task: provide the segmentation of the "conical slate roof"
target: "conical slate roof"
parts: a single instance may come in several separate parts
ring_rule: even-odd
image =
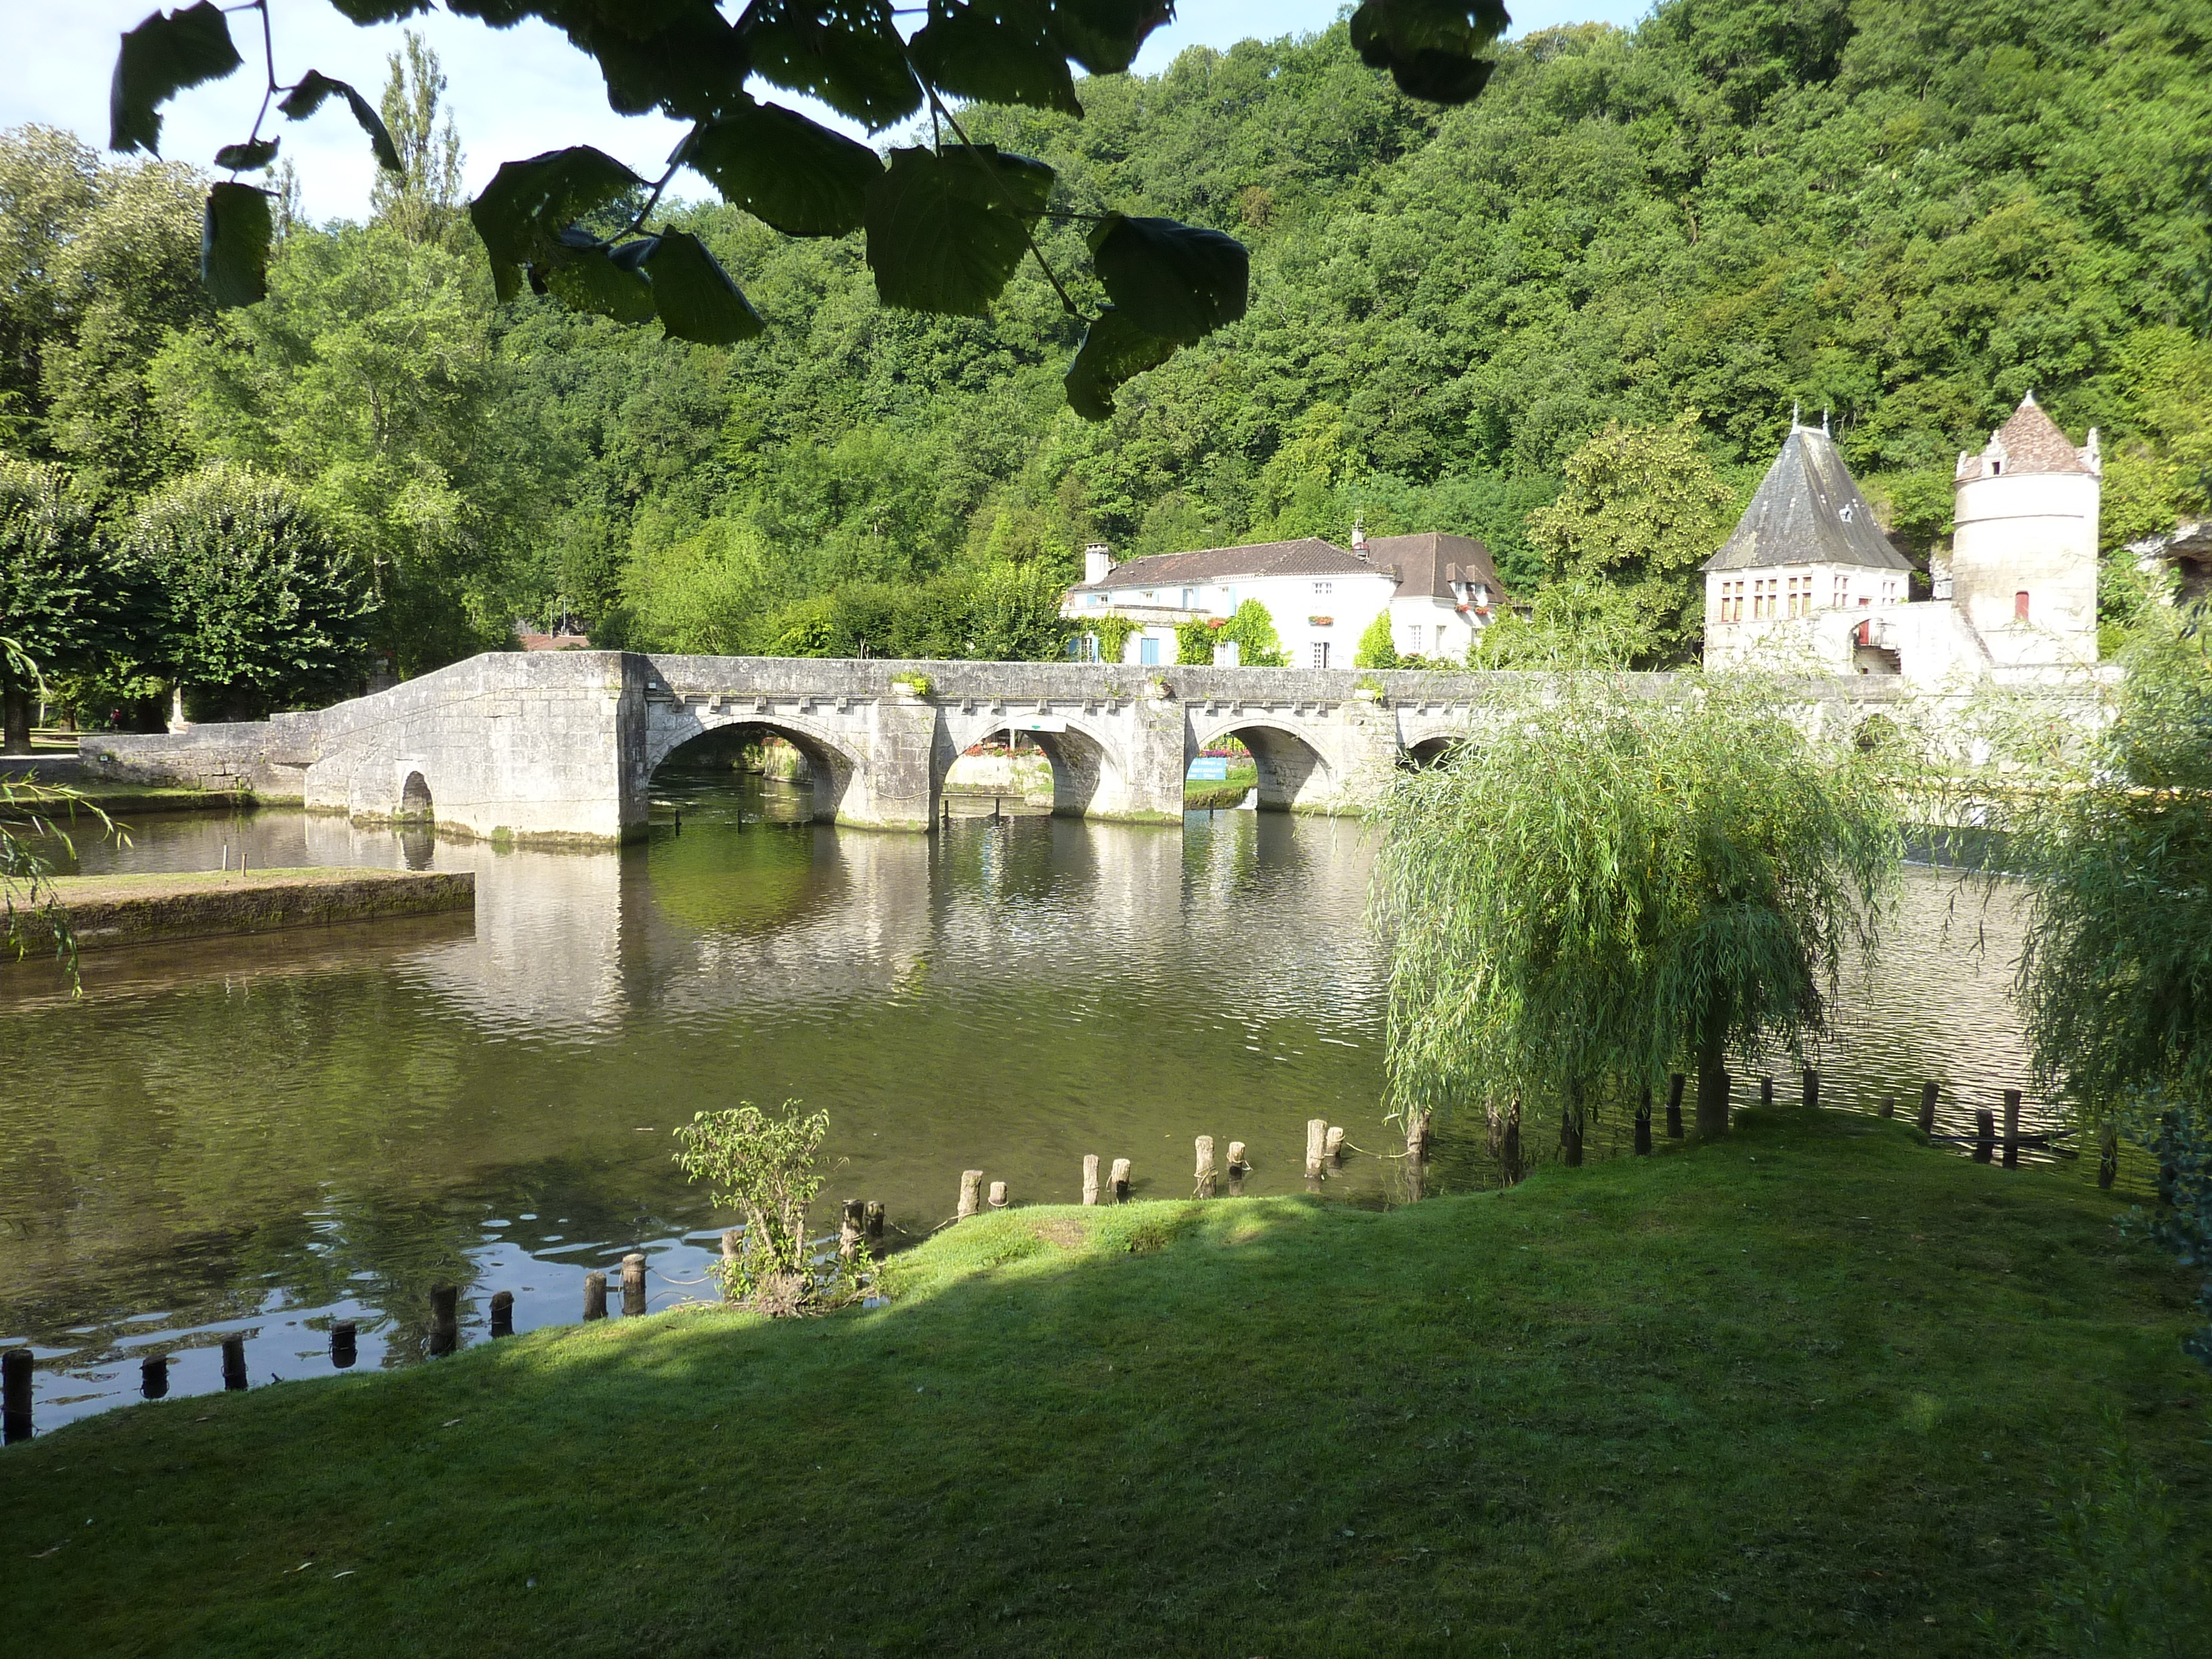
[[[1703,568],[1709,572],[1818,563],[1899,570],[1911,569],[1910,562],[1892,546],[1826,433],[1795,425],[1733,534]]]
[[[2035,401],[2031,392],[1995,435],[2006,459],[2007,473],[2087,473],[2090,470],[2082,459],[2081,453]]]

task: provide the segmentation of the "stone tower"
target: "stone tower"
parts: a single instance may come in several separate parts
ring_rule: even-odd
[[[1961,453],[1954,473],[1955,502],[1950,597],[2000,668],[2076,667],[2097,661],[2097,566],[2102,462],[2095,428],[2077,448],[2029,394],[1979,453]]]

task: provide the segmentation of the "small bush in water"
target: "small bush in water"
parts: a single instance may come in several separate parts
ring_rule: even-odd
[[[854,1274],[860,1262],[842,1263],[828,1282],[818,1282],[811,1269],[805,1227],[808,1207],[823,1184],[817,1156],[830,1124],[826,1112],[801,1117],[799,1101],[786,1101],[781,1116],[771,1116],[746,1102],[732,1109],[696,1113],[692,1122],[674,1131],[684,1147],[673,1158],[690,1181],[708,1182],[714,1204],[744,1215],[743,1245],[736,1256],[719,1261],[712,1269],[726,1300],[772,1314],[791,1313],[836,1293]]]

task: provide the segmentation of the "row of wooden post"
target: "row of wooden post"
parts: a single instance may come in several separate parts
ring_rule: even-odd
[[[1242,1196],[1242,1183],[1250,1170],[1246,1143],[1237,1140],[1227,1142],[1225,1168],[1216,1166],[1216,1137],[1200,1134],[1194,1138],[1194,1192],[1200,1198],[1215,1197],[1225,1172],[1230,1196]],[[1129,1196],[1133,1165],[1128,1158],[1114,1159],[1103,1185],[1100,1157],[1087,1153],[1083,1161],[1082,1204],[1125,1203]],[[1319,1118],[1308,1121],[1305,1170],[1309,1179],[1320,1179],[1328,1167],[1341,1165],[1346,1129]],[[955,1220],[968,1219],[985,1209],[1006,1209],[1011,1201],[1007,1182],[991,1182],[986,1194],[984,1170],[971,1170],[962,1172]],[[1413,1164],[1425,1160],[1431,1142],[1427,1116],[1416,1114],[1408,1134],[1408,1151]]]

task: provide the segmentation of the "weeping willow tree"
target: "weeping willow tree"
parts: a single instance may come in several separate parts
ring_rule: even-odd
[[[2142,623],[2103,726],[2063,787],[2014,796],[2002,804],[2009,867],[2029,877],[2027,936],[2014,987],[2025,1018],[2038,1088],[2071,1099],[2085,1120],[2112,1138],[2124,1130],[2158,1160],[2161,1202],[2149,1225],[2157,1240],[2203,1273],[2199,1302],[2208,1323],[2190,1340],[2190,1352],[2212,1365],[2212,642],[2203,629],[2205,616],[2152,612]]]
[[[1904,848],[1893,792],[1876,757],[1848,744],[1832,754],[1810,742],[1779,696],[1756,684],[1711,680],[1689,697],[1647,698],[1622,679],[1591,677],[1553,683],[1556,696],[1516,690],[1444,765],[1401,775],[1385,799],[1376,907],[1391,938],[1387,1070],[1393,1104],[1409,1126],[1460,1104],[1558,1106],[1568,1159],[1578,1162],[1585,1103],[1606,1088],[1648,1089],[1694,1063],[1699,1134],[1726,1133],[1729,1053],[1769,1042],[1800,1053],[1823,1034],[1846,953],[1869,950]]]

